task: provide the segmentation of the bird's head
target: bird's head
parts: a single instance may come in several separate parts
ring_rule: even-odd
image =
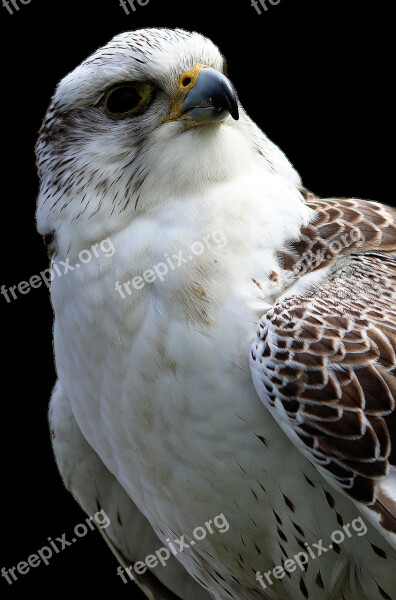
[[[102,238],[123,227],[139,215],[152,213],[171,199],[193,194],[202,195],[209,185],[226,180],[260,160],[263,168],[284,170],[286,177],[293,171],[282,154],[251,121],[240,105],[234,88],[225,73],[225,60],[216,46],[202,35],[181,30],[149,29],[121,34],[91,56],[60,82],[45,118],[37,146],[38,165],[41,184],[37,215],[38,229],[43,234],[62,235],[66,244],[76,235],[85,243]]]

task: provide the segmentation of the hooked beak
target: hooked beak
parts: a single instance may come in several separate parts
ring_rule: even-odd
[[[213,68],[202,65],[195,65],[193,69],[183,75],[180,81],[180,91],[178,100],[173,107],[170,115],[167,121],[171,121],[181,119],[192,121],[196,124],[219,122],[224,121],[230,114],[235,120],[239,120],[239,113],[237,95],[230,81],[221,73]]]

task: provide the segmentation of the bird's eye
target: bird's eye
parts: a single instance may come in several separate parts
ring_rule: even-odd
[[[111,89],[106,96],[105,105],[107,113],[114,117],[120,117],[134,114],[142,109],[150,98],[153,88],[151,85],[145,84],[138,85],[128,84],[122,84]]]

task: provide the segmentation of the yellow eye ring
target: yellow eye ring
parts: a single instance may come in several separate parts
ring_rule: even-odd
[[[154,88],[149,84],[138,84],[127,83],[123,84],[119,84],[108,91],[105,101],[105,108],[107,113],[113,117],[122,117],[135,114],[141,111],[150,99]]]

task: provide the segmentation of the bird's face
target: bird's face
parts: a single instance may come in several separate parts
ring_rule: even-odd
[[[38,162],[41,185],[37,215],[39,231],[45,234],[54,232],[60,238],[62,232],[68,231],[66,238],[77,237],[96,240],[126,225],[139,215],[151,213],[178,196],[204,193],[206,185],[225,180],[244,166],[243,156],[257,150],[252,142],[252,124],[239,105],[235,91],[225,74],[224,58],[213,43],[201,35],[180,30],[164,30],[148,29],[119,35],[91,56],[60,82],[46,116],[37,147]]]

